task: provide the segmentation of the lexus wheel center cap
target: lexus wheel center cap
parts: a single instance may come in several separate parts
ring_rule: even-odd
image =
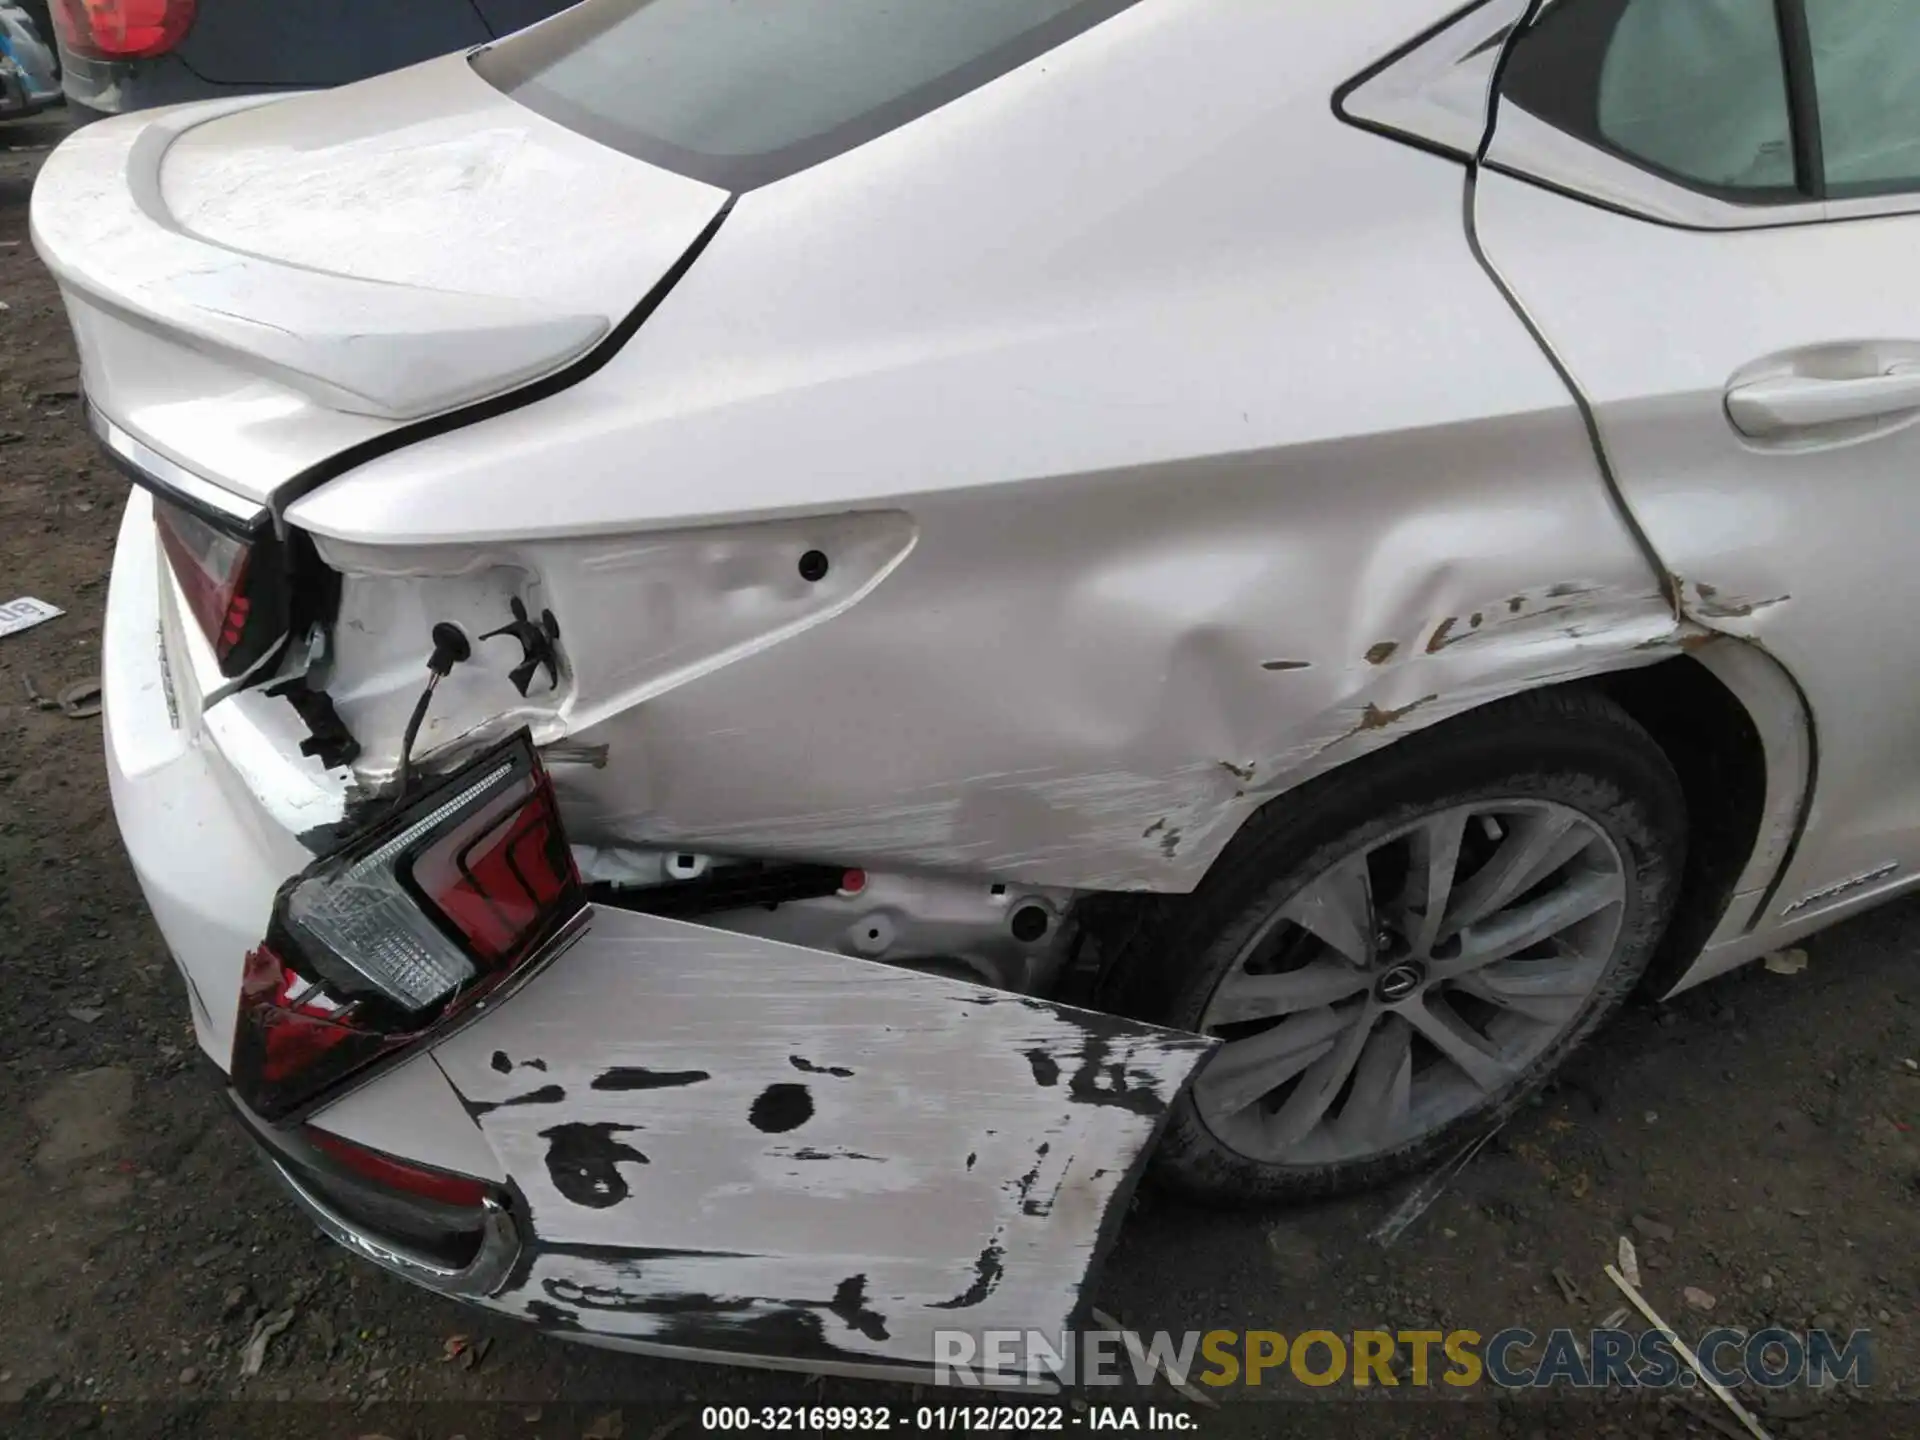
[[[1382,973],[1377,983],[1376,992],[1382,1002],[1391,1004],[1403,1001],[1420,989],[1426,977],[1422,966],[1412,962],[1402,962],[1392,966]]]

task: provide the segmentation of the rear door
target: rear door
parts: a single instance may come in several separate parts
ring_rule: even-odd
[[[577,944],[495,1013],[437,1047],[433,1054],[518,1189],[530,1233],[515,1277],[488,1303],[552,1328],[640,1349],[858,1374],[926,1373],[942,1355],[939,1332],[1040,1332],[1053,1344],[1084,1318],[1088,1281],[1175,1097],[1215,1042],[940,976],[602,907]]]
[[[1862,0],[1553,0],[1511,52],[1474,208],[1480,244],[1589,401],[1623,500],[1676,580],[1683,607],[1702,624],[1756,641],[1798,680],[1811,706],[1819,756],[1818,818],[1770,902],[1773,914],[1804,913],[1906,883],[1920,856],[1920,630],[1905,622],[1920,603],[1912,537],[1920,533],[1920,152],[1920,31],[1910,6]]]

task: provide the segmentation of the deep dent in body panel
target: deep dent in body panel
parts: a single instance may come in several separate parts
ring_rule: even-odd
[[[1383,581],[1371,594],[1344,594],[1338,572],[1356,563],[1336,553],[1317,574],[1256,560],[1217,602],[1153,606],[1160,580],[1206,564],[1192,536],[1164,536],[1164,554],[1091,557],[1088,575],[1047,579],[1034,603],[1131,613],[1139,621],[1126,641],[1043,658],[1010,633],[1003,653],[1052,687],[1000,705],[978,688],[938,706],[945,669],[998,664],[972,637],[955,644],[941,623],[944,577],[915,585],[920,525],[887,511],[630,540],[543,542],[484,555],[392,555],[364,590],[350,572],[342,658],[388,643],[394,607],[426,604],[393,585],[431,580],[438,608],[477,628],[516,592],[559,613],[568,673],[555,695],[518,700],[503,680],[514,647],[485,650],[441,689],[422,747],[452,752],[514,724],[529,724],[542,745],[584,749],[605,763],[560,765],[555,778],[573,837],[589,845],[679,846],[702,852],[970,875],[1089,890],[1186,891],[1257,806],[1311,778],[1424,727],[1525,689],[1657,661],[1684,648],[1688,634],[1624,536],[1559,540],[1560,553],[1501,559],[1478,581],[1457,560],[1429,555],[1417,570],[1397,527],[1356,562]],[[375,679],[335,695],[356,733],[369,739],[393,729],[413,689],[399,654],[368,660]],[[826,585],[768,606],[768,588],[817,537],[837,558]],[[900,725],[925,743],[872,761],[891,783],[863,773],[860,737],[887,696]],[[671,605],[617,605],[611,592],[643,553],[678,582]],[[376,790],[385,759],[377,741],[362,762],[364,789]],[[800,726],[828,740],[795,771]],[[1117,710],[1101,692],[1130,690],[1144,708]],[[333,546],[338,564],[366,564],[363,548]],[[1301,659],[1273,668],[1276,637]],[[1514,526],[1517,547],[1537,537],[1537,525]],[[1316,548],[1297,538],[1285,549],[1297,557]],[[803,809],[808,795],[841,802]]]
[[[1657,661],[1680,652],[1686,638],[1659,591],[1643,579],[1636,583],[1561,582],[1531,594],[1488,600],[1456,617],[1414,613],[1398,629],[1412,639],[1378,642],[1364,651],[1326,655],[1274,679],[1265,696],[1247,695],[1210,717],[1226,758],[1195,757],[1159,772],[1127,769],[1069,772],[1038,765],[917,783],[881,805],[762,816],[665,833],[646,815],[614,814],[601,823],[615,839],[656,843],[685,840],[717,850],[906,865],[985,875],[1048,879],[1086,889],[1186,889],[1254,808],[1306,780],[1422,728],[1526,689]],[[1438,647],[1415,642],[1443,632],[1450,638]],[[1297,700],[1281,686],[1320,692]],[[1195,751],[1208,747],[1203,733],[1196,732]]]

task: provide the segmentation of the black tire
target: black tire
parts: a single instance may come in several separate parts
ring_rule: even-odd
[[[1201,1200],[1236,1204],[1292,1202],[1369,1188],[1424,1167],[1489,1128],[1527,1098],[1628,996],[1652,959],[1675,903],[1685,855],[1685,807],[1678,778],[1658,745],[1623,710],[1595,691],[1576,688],[1521,695],[1443,723],[1274,800],[1245,824],[1192,895],[1169,904],[1120,959],[1114,977],[1114,1009],[1181,1028],[1196,1028],[1219,981],[1261,921],[1343,856],[1431,811],[1495,796],[1551,800],[1581,812],[1611,838],[1626,871],[1626,899],[1618,936],[1599,983],[1567,1029],[1508,1085],[1475,1108],[1399,1149],[1349,1162],[1299,1167],[1258,1161],[1222,1145],[1203,1120],[1189,1089],[1174,1108],[1151,1172],[1161,1185]]]

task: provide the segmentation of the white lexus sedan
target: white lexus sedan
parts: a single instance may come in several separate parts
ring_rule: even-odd
[[[1919,659],[1897,617],[1920,609],[1920,89],[1920,28],[1885,0],[919,0],[593,0],[501,43],[326,94],[199,103],[95,124],[53,154],[33,196],[34,241],[63,288],[99,441],[131,478],[104,641],[108,764],[124,842],[186,983],[198,1036],[273,1169],[325,1230],[374,1262],[554,1331],[637,1350],[884,1376],[926,1371],[940,1331],[1066,1327],[1141,1170],[1201,1198],[1282,1202],[1381,1182],[1470,1144],[1536,1087],[1637,987],[1667,994],[1908,888],[1920,874]]]

